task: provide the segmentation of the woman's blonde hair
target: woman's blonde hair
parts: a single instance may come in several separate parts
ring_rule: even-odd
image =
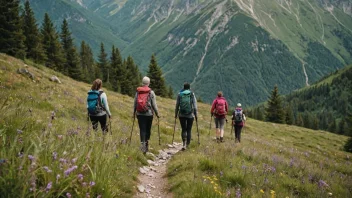
[[[92,84],[91,90],[97,90],[101,89],[102,85],[102,81],[99,79],[97,79],[93,81],[93,86]]]
[[[220,90],[217,94],[218,97],[222,97],[223,96],[223,92],[221,91]]]

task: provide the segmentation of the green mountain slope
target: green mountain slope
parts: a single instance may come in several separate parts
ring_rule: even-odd
[[[283,93],[287,94],[291,91],[313,83],[325,75],[352,62],[352,45],[350,41],[352,37],[351,2],[346,0],[336,2],[332,1],[310,0],[301,1],[263,0],[250,1],[246,0],[218,0],[214,1],[194,0],[172,0],[168,1],[154,0],[147,1],[135,0],[112,0],[106,1],[76,0],[76,5],[92,12],[107,21],[115,35],[129,43],[121,52],[126,56],[132,54],[142,70],[146,70],[151,53],[155,52],[166,78],[167,82],[173,86],[174,90],[179,90],[184,81],[192,82],[192,87],[206,102],[210,102],[218,90],[223,90],[232,105],[239,101],[247,105],[255,104],[266,99],[272,87],[276,84],[281,84]]]
[[[132,98],[106,90],[112,115],[111,125],[112,135],[102,136],[100,132],[95,133],[90,129],[86,119],[85,97],[91,85],[75,81],[40,65],[33,65],[29,62],[25,63],[12,57],[0,54],[0,146],[0,194],[4,197],[69,197],[69,193],[73,197],[99,197],[132,197],[136,192],[138,167],[145,165],[150,157],[142,155],[139,149],[138,127],[135,128],[131,145],[126,144],[132,124],[131,112],[132,106]],[[225,143],[219,145],[213,141],[209,133],[209,105],[199,103],[199,117],[200,147],[196,142],[196,126],[193,127],[193,140],[189,149],[174,156],[165,175],[168,179],[171,192],[177,197],[234,197],[239,193],[244,197],[270,197],[272,193],[277,197],[332,197],[351,197],[352,179],[351,154],[339,150],[348,138],[334,134],[292,126],[267,123],[249,119],[242,135],[242,143],[234,145],[229,132],[231,127],[227,125],[225,129]],[[157,103],[162,117],[160,121],[161,146],[158,145],[157,126],[155,120],[152,128],[151,145],[154,154],[171,142],[174,124],[173,109],[176,101],[157,97]],[[26,68],[35,76],[34,80],[15,71],[20,68]],[[47,80],[53,75],[57,75],[63,84],[58,84]],[[180,142],[180,129],[178,121],[176,127],[175,141]]]
[[[292,124],[314,129],[322,129],[331,131],[332,132],[352,136],[352,131],[349,130],[348,121],[351,117],[352,103],[352,66],[348,66],[326,76],[311,86],[295,91],[287,95],[283,96],[284,105],[287,110],[288,106],[293,112],[294,123]],[[254,108],[250,109],[250,116],[258,118],[258,114],[264,115],[264,103]]]
[[[76,46],[80,46],[82,40],[86,41],[92,48],[96,56],[98,54],[101,41],[108,46],[108,50],[113,45],[117,46],[122,49],[126,46],[126,42],[124,41],[112,31],[111,26],[105,19],[96,14],[92,11],[85,8],[74,2],[67,0],[51,1],[39,0],[30,0],[30,4],[34,11],[39,24],[41,24],[45,12],[47,12],[56,26],[58,30],[61,26],[64,18],[68,21],[71,32],[72,30],[72,35],[75,39]]]

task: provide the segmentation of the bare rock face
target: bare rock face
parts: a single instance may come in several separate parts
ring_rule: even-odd
[[[60,84],[61,84],[61,83],[60,79],[56,76],[53,76],[48,79],[51,81],[56,82]]]

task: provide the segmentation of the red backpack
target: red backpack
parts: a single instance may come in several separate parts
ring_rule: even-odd
[[[223,98],[218,98],[220,99],[216,99],[216,101],[215,114],[220,115],[225,115],[227,114],[226,109],[226,100]]]
[[[137,101],[137,106],[136,108],[137,112],[144,113],[148,111],[150,107],[149,106],[150,93],[151,89],[148,87],[138,87],[137,90],[138,94]]]

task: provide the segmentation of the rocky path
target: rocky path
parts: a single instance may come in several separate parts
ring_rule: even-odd
[[[138,177],[139,182],[137,186],[137,194],[133,197],[138,198],[171,198],[173,197],[171,193],[169,193],[167,184],[168,184],[167,178],[165,177],[167,165],[168,161],[170,160],[172,156],[179,152],[182,147],[182,143],[175,143],[172,145],[168,145],[168,148],[163,150],[159,150],[159,154],[156,156],[151,153],[147,153],[147,155],[152,155],[155,160],[148,160],[149,166],[140,167],[139,169],[140,173]]]

